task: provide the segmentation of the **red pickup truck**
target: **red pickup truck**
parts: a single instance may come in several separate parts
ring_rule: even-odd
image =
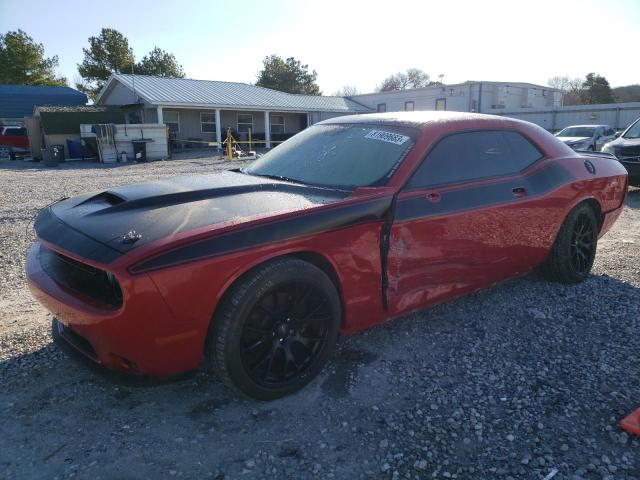
[[[0,145],[9,145],[16,151],[22,151],[29,150],[29,143],[26,128],[17,126],[6,126],[4,127],[0,126]]]

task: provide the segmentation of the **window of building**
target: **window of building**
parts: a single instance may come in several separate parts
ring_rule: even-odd
[[[216,118],[215,113],[206,113],[202,112],[200,115],[201,129],[201,133],[216,133]]]
[[[445,111],[446,109],[446,98],[441,98],[436,100],[435,109],[437,111]]]
[[[377,112],[382,113],[386,112],[386,103],[379,103],[381,104],[377,104]]]
[[[414,101],[405,101],[404,106],[405,111],[414,111]]]
[[[179,112],[175,111],[163,111],[163,121],[167,126],[169,128],[170,132],[177,133],[180,131],[179,124]]]
[[[237,119],[237,128],[238,132],[242,133],[246,133],[251,128],[253,132],[253,114],[238,114]]]
[[[274,134],[281,134],[285,133],[285,125],[284,116],[280,115],[270,115],[270,132]]]
[[[478,131],[455,134],[444,138],[434,147],[414,174],[408,184],[409,188],[417,188],[472,180],[517,173],[523,170],[544,156],[533,144],[519,133],[512,131]]]

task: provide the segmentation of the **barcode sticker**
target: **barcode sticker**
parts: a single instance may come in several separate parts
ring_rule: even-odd
[[[365,135],[365,138],[382,141],[399,145],[405,144],[404,143],[411,138],[410,137],[396,133],[385,131],[377,130],[373,130]]]

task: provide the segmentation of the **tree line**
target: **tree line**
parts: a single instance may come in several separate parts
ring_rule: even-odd
[[[103,28],[98,36],[93,36],[88,39],[89,47],[83,49],[84,59],[78,66],[79,79],[76,83],[76,88],[85,93],[92,99],[96,97],[112,73],[134,73],[144,75],[154,75],[170,77],[184,77],[184,72],[174,55],[163,50],[157,46],[136,62],[127,38],[115,29]],[[55,73],[59,63],[58,56],[45,57],[43,44],[37,42],[23,30],[18,30],[0,34],[0,83],[7,83],[27,85],[52,85],[63,86],[69,83],[66,78]]]
[[[555,76],[548,80],[548,85],[563,92],[564,96],[564,105],[574,105],[601,104],[621,102],[635,102],[640,101],[640,85],[633,85],[622,87],[612,89],[609,83],[605,77],[596,73],[592,72],[587,74],[583,80],[578,77],[573,78],[566,76]]]
[[[74,86],[94,100],[112,73],[129,73],[179,78],[186,77],[183,68],[174,55],[156,46],[137,62],[127,38],[117,30],[110,28],[102,28],[99,34],[88,38],[88,46],[83,49],[83,61],[77,65],[78,74]],[[70,82],[64,77],[55,74],[60,62],[58,56],[45,57],[44,44],[37,42],[24,31],[16,30],[0,35],[0,83],[32,85],[66,85]],[[264,57],[262,69],[257,73],[255,85],[296,94],[323,95],[317,83],[317,72],[294,57],[284,58],[274,54]],[[605,77],[590,72],[584,80],[565,76],[557,76],[550,79],[548,85],[564,92],[564,105],[640,101],[640,84],[612,89]],[[421,88],[442,83],[435,81],[421,69],[411,68],[386,77],[376,88],[377,92]],[[359,93],[354,85],[345,85],[333,95],[351,96]]]

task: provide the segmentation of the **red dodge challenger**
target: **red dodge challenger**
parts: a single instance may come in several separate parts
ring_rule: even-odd
[[[115,188],[60,201],[40,212],[35,224],[37,240],[28,253],[27,272],[33,295],[55,315],[53,333],[93,360],[108,367],[142,375],[167,376],[205,366],[244,394],[260,399],[273,399],[301,388],[319,373],[333,352],[339,332],[350,333],[540,268],[551,281],[578,282],[588,277],[596,252],[597,239],[609,229],[622,210],[627,188],[627,170],[616,160],[603,154],[577,153],[534,124],[501,117],[449,112],[409,112],[338,117],[310,127],[242,169]]]

